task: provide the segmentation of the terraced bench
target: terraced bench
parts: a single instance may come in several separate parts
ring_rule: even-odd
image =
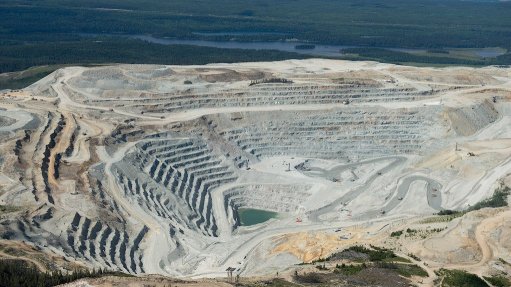
[[[299,113],[285,112],[280,116],[268,113],[268,116],[262,116],[252,117],[252,113],[245,113],[247,119],[239,121],[235,124],[224,116],[210,116],[209,120],[214,122],[215,130],[226,140],[233,143],[241,149],[259,158],[269,157],[279,155],[300,156],[324,158],[334,158],[350,156],[361,158],[403,153],[418,153],[422,148],[424,142],[428,139],[426,130],[434,127],[427,125],[429,113],[435,113],[439,111],[432,108],[409,110],[396,109],[392,110],[378,110],[374,108],[366,108],[362,110],[351,108],[332,112],[312,113],[303,112]]]
[[[122,231],[99,221],[93,221],[86,217],[76,213],[67,232],[68,239],[67,240],[68,245],[76,257],[84,257],[103,266],[105,265],[111,268],[130,273],[139,273],[144,272],[143,265],[141,259],[140,243],[149,229],[145,226],[134,236],[130,237],[126,231]]]
[[[178,222],[177,215],[168,208],[165,203],[171,202],[168,192],[185,203],[190,213],[187,222],[180,222],[186,225],[190,222],[199,230],[209,236],[215,236],[217,228],[212,212],[211,199],[211,190],[219,186],[236,180],[237,176],[222,160],[218,158],[205,142],[197,138],[193,139],[172,138],[167,134],[149,136],[146,141],[138,144],[133,154],[125,158],[126,162],[135,161],[135,165],[128,168],[124,163],[119,165],[117,172],[118,181],[126,194],[138,202],[142,206],[156,215],[169,220]],[[134,168],[143,171],[146,177],[138,175],[136,179],[130,179],[125,173],[137,174],[135,169],[131,173],[126,170]],[[155,184],[154,188],[147,188],[149,184]]]
[[[413,101],[427,99],[436,95],[440,90],[417,90],[411,87],[393,87],[389,88],[360,86],[361,85],[327,84],[304,84],[258,85],[243,89],[230,89],[207,93],[193,92],[189,94],[159,93],[143,93],[137,97],[129,98],[115,97],[115,107],[129,111],[142,112],[164,113],[206,108],[235,107],[269,106],[282,105],[325,104],[339,104],[347,101],[363,103],[402,101]],[[111,105],[112,99],[107,96],[102,98],[88,99],[88,104]]]

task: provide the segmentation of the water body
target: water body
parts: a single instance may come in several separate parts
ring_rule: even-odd
[[[258,31],[260,32],[248,31],[224,31],[222,32],[192,32],[192,34],[203,36],[249,36],[270,35],[286,35],[289,33],[279,32],[266,32]]]
[[[500,49],[482,49],[480,50],[475,50],[474,53],[480,57],[485,58],[494,58],[498,56],[504,55],[506,53],[504,50]]]
[[[152,43],[167,45],[189,45],[229,49],[241,49],[264,50],[274,50],[318,56],[329,57],[338,57],[342,56],[341,49],[350,48],[355,46],[327,45],[322,45],[316,44],[314,49],[301,50],[294,48],[298,45],[302,45],[311,44],[304,42],[286,41],[264,42],[250,42],[228,41],[193,40],[183,40],[173,39],[157,38],[146,35],[131,35],[130,38],[138,39]]]
[[[249,226],[265,222],[272,218],[276,218],[278,215],[278,213],[264,210],[256,209],[244,208],[240,208],[239,210],[238,208],[238,213],[241,223],[242,226]]]
[[[308,42],[292,41],[251,42],[229,41],[197,40],[182,40],[176,39],[158,38],[148,35],[128,35],[128,37],[145,41],[152,43],[167,45],[189,45],[229,49],[274,50],[326,57],[340,57],[343,55],[341,50],[349,48],[358,48],[361,46],[337,45],[330,45],[314,44],[314,49],[296,49],[296,45],[312,45]],[[505,50],[497,48],[475,48],[473,49],[468,49],[472,55],[482,58],[490,58],[499,56],[505,54]],[[230,32],[204,33],[196,32],[197,35],[212,36],[221,36],[230,35],[234,36],[249,35],[258,35],[271,33],[273,32]],[[384,49],[393,51],[411,53],[424,51],[424,49],[401,48],[397,47],[389,47]],[[451,48],[443,48],[446,50],[451,50]]]
[[[228,49],[268,50],[275,50],[322,57],[338,58],[343,56],[342,50],[349,48],[361,48],[361,46],[337,45],[330,45],[316,44],[308,42],[294,41],[258,41],[252,42],[230,41],[198,40],[185,40],[165,38],[159,38],[148,35],[134,35],[112,34],[84,34],[82,33],[78,35],[88,37],[107,36],[124,37],[141,40],[151,43],[166,45],[187,45]],[[466,49],[473,55],[482,58],[490,58],[505,54],[506,50],[495,48],[476,48],[472,49]],[[256,35],[269,35],[278,34],[278,32],[196,32],[193,34],[204,36],[233,36]],[[425,49],[402,48],[396,47],[385,47],[387,50],[407,53],[424,52]],[[310,45],[314,45],[314,49],[296,49],[296,46],[303,45]],[[465,49],[443,48],[446,50],[463,50]]]

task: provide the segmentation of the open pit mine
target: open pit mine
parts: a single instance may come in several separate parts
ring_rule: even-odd
[[[271,274],[324,257],[353,245],[385,246],[408,258],[410,253],[434,279],[433,270],[443,267],[460,268],[483,276],[497,269],[510,272],[511,252],[511,215],[509,209],[486,209],[450,220],[434,220],[441,210],[464,210],[491,196],[495,190],[511,182],[511,68],[494,66],[482,68],[419,68],[376,63],[311,59],[266,63],[215,64],[203,66],[124,65],[62,68],[23,90],[0,91],[0,204],[9,210],[0,215],[1,256],[7,247],[33,250],[24,258],[50,268],[65,268],[70,264],[133,273],[195,278],[226,276],[226,269],[242,276]],[[393,231],[406,229],[421,230],[421,236],[389,236]]]

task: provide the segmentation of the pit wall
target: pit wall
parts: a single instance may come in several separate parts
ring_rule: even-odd
[[[499,117],[499,113],[493,104],[488,99],[481,102],[470,106],[465,106],[458,108],[449,108],[447,112],[452,127],[456,134],[460,136],[468,136],[472,135],[486,126],[496,121]]]

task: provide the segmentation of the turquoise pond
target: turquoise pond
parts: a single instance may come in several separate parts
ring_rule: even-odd
[[[248,226],[258,224],[266,221],[272,218],[276,218],[278,215],[278,213],[264,210],[255,209],[243,208],[238,209],[238,213],[241,223],[242,226]]]

